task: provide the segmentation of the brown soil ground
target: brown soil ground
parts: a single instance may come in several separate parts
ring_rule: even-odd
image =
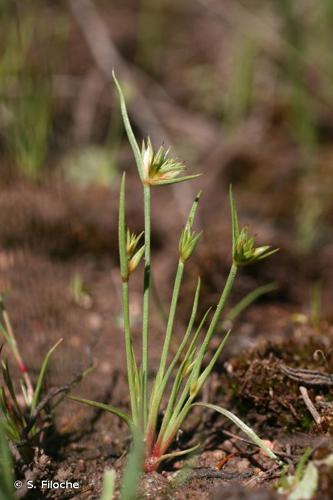
[[[53,359],[48,382],[49,388],[66,383],[93,360],[96,366],[75,391],[79,395],[126,408],[128,401],[124,365],[116,239],[117,186],[111,191],[101,189],[82,191],[66,186],[61,179],[53,179],[40,185],[32,185],[17,179],[11,179],[2,187],[0,199],[1,288],[8,290],[7,303],[21,349],[34,377],[44,354],[51,344],[61,337],[65,340]],[[281,365],[296,369],[309,369],[317,373],[333,373],[333,333],[328,312],[324,311],[321,319],[314,325],[309,318],[309,291],[315,280],[325,277],[324,305],[330,302],[330,276],[325,265],[328,251],[304,258],[291,251],[287,233],[271,230],[268,243],[281,246],[281,252],[266,263],[241,271],[231,302],[236,303],[242,295],[256,286],[274,280],[280,288],[256,302],[235,322],[232,336],[203,395],[205,399],[230,409],[246,421],[264,438],[270,440],[291,471],[308,445],[324,454],[332,450],[332,385],[308,385],[306,380],[295,380],[281,371]],[[184,448],[195,444],[200,436],[202,448],[190,474],[175,480],[175,473],[184,465],[184,461],[165,463],[159,472],[145,478],[142,485],[142,498],[201,498],[274,498],[273,486],[282,471],[254,446],[240,438],[240,432],[219,416],[195,410],[186,423],[177,446]],[[35,492],[26,498],[98,498],[104,469],[112,467],[122,470],[129,444],[128,430],[115,418],[66,400],[57,410],[55,428],[45,443],[45,451],[49,459],[45,465],[43,457],[38,460],[33,472],[37,478],[78,480],[80,484],[80,493]],[[207,230],[200,249],[189,265],[178,320],[180,328],[188,315],[190,290],[197,272],[201,274],[204,285],[202,309],[214,301],[227,273],[230,241],[228,216],[224,217]],[[156,265],[155,281],[159,283],[162,299],[167,300],[174,267],[174,249],[179,231],[178,223],[165,216],[172,211],[173,197],[171,190],[156,193],[153,229],[153,254]],[[152,316],[151,350],[152,370],[157,364],[164,327],[154,307]],[[128,190],[129,214],[134,229],[140,229],[139,197],[134,194],[138,188],[135,178],[129,174]],[[133,281],[132,310],[134,323],[137,327],[136,342],[139,348],[140,306],[140,282]],[[323,420],[319,426],[315,424],[299,392],[299,385],[305,385]],[[70,287],[73,277],[78,274],[83,278],[86,296],[81,300],[76,300]],[[330,498],[330,484],[323,471],[318,498]],[[203,224],[209,213],[209,197],[204,197],[202,214]],[[168,240],[163,239],[162,225],[164,221],[170,231]],[[252,215],[251,224],[256,226],[256,218]],[[228,211],[224,201],[222,210]]]

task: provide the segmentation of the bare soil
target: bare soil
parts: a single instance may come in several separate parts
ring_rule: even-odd
[[[0,226],[0,242],[1,289],[8,289],[7,304],[22,351],[34,377],[46,349],[60,337],[65,340],[54,357],[48,381],[49,388],[65,383],[94,360],[96,368],[76,389],[76,394],[126,408],[128,403],[121,327],[116,233],[117,185],[111,191],[102,189],[79,191],[55,177],[37,186],[12,177],[1,189]],[[281,252],[269,262],[241,271],[232,300],[235,304],[242,295],[254,287],[273,280],[279,284],[279,289],[256,302],[235,323],[230,341],[203,395],[205,399],[230,409],[247,422],[264,438],[269,440],[291,471],[308,445],[321,454],[332,452],[332,383],[315,385],[299,372],[299,380],[295,380],[281,370],[281,365],[297,370],[309,370],[320,375],[333,373],[333,332],[328,311],[324,310],[318,324],[311,324],[309,309],[309,291],[315,279],[326,278],[325,295],[331,289],[325,264],[326,252],[300,259],[288,243],[288,235],[271,229],[269,244],[281,246]],[[187,474],[176,476],[186,461],[165,463],[159,472],[144,478],[141,489],[142,498],[180,499],[187,498],[275,498],[274,485],[282,470],[242,437],[239,431],[223,419],[208,412],[194,411],[186,423],[176,446],[185,448],[201,440],[202,450]],[[24,473],[26,478],[79,481],[81,491],[60,493],[33,490],[26,498],[98,498],[104,469],[112,467],[121,472],[130,440],[127,430],[115,417],[66,401],[57,410],[54,429],[45,443],[45,455],[38,457],[32,471]],[[230,256],[229,222],[226,216],[207,230],[200,250],[189,266],[179,311],[179,331],[186,320],[189,308],[191,287],[198,270],[202,276],[204,287],[202,309],[214,302],[225,278]],[[172,231],[168,241],[163,239],[161,226],[173,203],[172,196],[155,195],[153,252],[157,267],[155,279],[160,285],[162,299],[167,299],[174,270],[174,248],[179,230],[177,223],[165,221]],[[155,306],[152,317],[151,342],[152,371],[157,364],[163,332],[163,326]],[[139,197],[134,194],[138,184],[130,174],[128,187],[129,213],[135,228],[140,229]],[[137,328],[136,341],[139,350],[140,304],[140,281],[133,285],[133,320]],[[315,423],[300,394],[299,385],[307,386],[309,396],[322,417],[320,426]],[[82,303],[73,296],[71,281],[77,273],[82,277],[88,299]],[[331,498],[330,481],[323,471],[318,498]],[[203,201],[203,220],[208,215],[210,197]],[[330,296],[325,296],[324,305],[330,302]],[[162,224],[155,222],[161,213]],[[257,224],[254,215],[250,223]]]

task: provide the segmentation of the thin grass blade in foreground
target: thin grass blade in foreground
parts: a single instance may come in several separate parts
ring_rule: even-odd
[[[115,470],[111,469],[112,470],[105,470],[103,477],[103,482],[102,493],[100,497],[100,500],[112,500],[113,498],[115,486],[116,474]]]
[[[275,460],[278,460],[278,458],[271,449],[267,446],[263,440],[259,438],[255,432],[247,425],[235,415],[231,412],[219,406],[207,403],[194,403],[193,406],[199,406],[207,408],[217,412],[221,414],[226,417],[239,427],[249,438],[250,440],[265,452],[267,456]]]
[[[15,496],[13,488],[14,481],[12,467],[12,463],[7,441],[3,427],[2,423],[0,421],[0,498],[3,500],[14,500]]]
[[[133,439],[132,448],[129,454],[128,459],[123,478],[121,490],[121,500],[132,500],[137,497],[137,491],[140,478],[143,471],[144,446],[144,442],[140,433],[136,428],[133,434]]]

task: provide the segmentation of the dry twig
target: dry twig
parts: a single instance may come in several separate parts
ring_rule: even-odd
[[[300,385],[299,389],[304,402],[307,408],[308,409],[317,425],[320,425],[321,421],[321,417],[316,409],[309,396],[306,387]]]

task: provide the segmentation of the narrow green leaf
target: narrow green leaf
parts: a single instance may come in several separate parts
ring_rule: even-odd
[[[13,480],[12,463],[7,441],[3,427],[3,425],[0,421],[0,498],[8,500],[14,500],[15,498],[13,487],[14,482]]]
[[[197,389],[196,394],[200,391],[203,385],[209,376],[213,369],[220,355],[231,332],[231,330],[229,330],[225,335],[218,348],[214,354],[212,358],[205,369],[201,374],[197,381],[197,385],[198,385]]]
[[[138,170],[141,180],[143,180],[143,162],[139,146],[134,135],[132,127],[129,118],[125,98],[120,85],[113,71],[113,78],[117,88],[120,100],[121,112],[125,129],[132,149]]]
[[[200,292],[201,282],[200,278],[197,279],[197,285],[194,297],[190,319],[184,336],[182,341],[167,370],[162,383],[160,387],[162,394],[165,387],[170,377],[172,372],[178,361],[180,356],[184,349],[190,336],[193,327],[197,312]]]
[[[67,396],[67,399],[69,399],[101,410],[106,411],[117,416],[127,423],[130,428],[132,425],[131,417],[117,408],[110,405],[98,402],[97,402],[74,396]]]
[[[189,180],[195,179],[201,176],[203,174],[199,173],[201,174],[196,174],[172,179],[160,180],[152,184],[154,186],[159,186],[171,184],[174,184],[182,182]]]
[[[12,344],[12,340],[6,329],[0,321],[0,333],[2,334],[6,341],[9,345],[10,347]]]
[[[313,448],[309,447],[307,447],[301,457],[296,467],[295,473],[295,477],[296,481],[300,481],[302,477],[307,463],[313,451]]]
[[[136,428],[133,432],[133,442],[131,451],[129,455],[127,463],[124,474],[121,491],[121,500],[133,500],[135,497],[136,499],[137,489],[140,477],[143,471],[144,447],[144,441],[140,432]]]
[[[233,321],[246,309],[256,300],[260,297],[265,294],[274,291],[279,287],[276,283],[273,282],[256,288],[250,292],[240,301],[232,308],[226,316],[226,321]]]
[[[183,450],[177,451],[162,455],[159,460],[159,463],[168,459],[172,459],[177,457],[184,456],[184,455],[192,453],[200,448],[200,443],[198,443],[198,444],[190,448]]]
[[[167,434],[173,426],[179,415],[188,396],[192,379],[190,374],[188,379],[176,404],[176,400],[183,380],[183,373],[186,365],[192,356],[196,341],[201,331],[211,309],[209,308],[203,317],[196,331],[188,348],[183,361],[177,371],[169,398],[167,406],[160,429],[158,440],[163,440],[164,434]]]
[[[36,386],[36,388],[34,392],[31,404],[31,410],[30,414],[33,415],[32,414],[36,407],[39,400],[39,398],[46,372],[50,358],[51,357],[53,353],[63,340],[62,337],[48,352],[45,357],[43,361]]]
[[[219,406],[207,403],[199,402],[201,403],[195,403],[191,406],[201,406],[210,409],[219,413],[226,417],[230,420],[236,425],[248,436],[250,440],[260,448],[271,458],[278,461],[279,460],[272,450],[269,449],[262,439],[260,439],[258,435],[246,424],[235,415],[231,412]]]
[[[11,375],[9,369],[7,361],[3,364],[2,371],[2,373],[4,381],[11,396],[15,411],[17,415],[21,415],[22,413],[18,404],[14,387]]]
[[[192,339],[188,350],[185,357],[191,352],[196,343],[199,336],[208,317],[208,316],[212,309],[212,307],[209,307],[204,314],[196,331]]]
[[[212,319],[209,326],[208,330],[201,345],[197,361],[196,376],[199,376],[200,367],[204,356],[207,350],[211,340],[215,332],[218,322],[219,321],[224,307],[228,299],[232,289],[235,277],[237,273],[237,267],[235,263],[233,263],[230,270],[227,280],[217,305]]]
[[[114,492],[116,476],[116,473],[114,469],[110,469],[112,470],[106,470],[104,471],[102,492],[100,498],[100,500],[112,500]]]

